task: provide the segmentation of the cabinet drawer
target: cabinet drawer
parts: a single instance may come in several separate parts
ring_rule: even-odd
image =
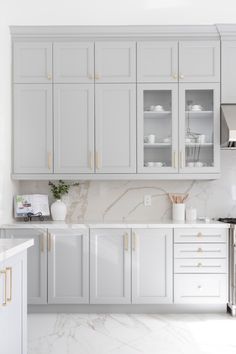
[[[174,257],[177,258],[209,258],[226,258],[227,256],[227,245],[225,244],[219,244],[197,243],[183,244],[179,243],[174,245]]]
[[[200,243],[206,242],[223,243],[227,241],[228,230],[227,229],[223,229],[213,228],[215,229],[201,228],[202,229],[194,228],[188,228],[184,229],[175,229],[174,232],[174,243],[178,243],[199,242]]]
[[[174,264],[174,272],[177,273],[227,273],[227,260],[225,259],[201,259],[195,258],[197,259],[175,259]]]
[[[203,303],[227,303],[227,275],[215,274],[208,275],[196,274],[192,275],[184,274],[177,274],[174,278],[174,303]]]

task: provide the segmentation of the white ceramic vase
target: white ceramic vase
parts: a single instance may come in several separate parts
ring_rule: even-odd
[[[52,203],[51,208],[51,215],[53,220],[56,221],[64,221],[66,217],[67,209],[66,204],[59,199]]]

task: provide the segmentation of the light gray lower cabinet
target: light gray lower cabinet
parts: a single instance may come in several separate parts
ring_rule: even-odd
[[[94,173],[94,85],[88,84],[55,84],[54,87],[54,167],[54,173]]]
[[[14,173],[28,173],[35,174],[52,173],[53,171],[52,157],[53,147],[52,130],[53,126],[52,121],[52,85],[48,84],[15,84],[14,89],[13,126],[14,126],[13,141],[14,160],[13,165],[13,169]]]
[[[95,138],[96,144],[95,148],[96,152],[95,160],[96,164],[96,173],[136,173],[136,84],[97,84],[95,90],[95,119],[96,133]]]
[[[48,233],[48,304],[82,304],[89,303],[89,234],[88,229],[61,230],[49,230]]]
[[[131,229],[92,229],[90,232],[90,304],[131,304]]]
[[[19,229],[5,229],[3,235],[7,238],[17,238],[21,239],[25,238],[34,239],[34,246],[28,249],[28,260],[27,258],[28,266],[28,304],[47,304],[47,230],[37,229]]]
[[[132,303],[137,304],[150,304],[173,303],[173,250],[173,229],[133,229],[132,232]]]

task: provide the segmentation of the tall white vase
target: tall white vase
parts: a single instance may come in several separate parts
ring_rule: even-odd
[[[52,219],[55,221],[64,221],[66,217],[67,209],[66,204],[59,199],[52,203],[51,207],[51,211]]]

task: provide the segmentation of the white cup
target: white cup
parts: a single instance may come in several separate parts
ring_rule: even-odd
[[[154,107],[154,111],[160,112],[158,111],[163,111],[163,106],[161,105],[157,105]]]
[[[172,216],[173,220],[178,221],[184,221],[185,219],[185,204],[183,203],[179,203],[175,204],[176,203],[172,204]]]
[[[198,135],[197,141],[199,142],[197,143],[205,143],[206,137],[204,134],[200,134],[202,135]]]
[[[203,167],[204,165],[204,163],[199,161],[197,162],[195,162],[195,167]]]
[[[164,166],[164,163],[162,162],[155,162],[154,166],[155,164],[155,167],[159,168]]]
[[[192,105],[191,108],[192,111],[201,111],[203,109],[201,105],[195,104],[196,105]]]
[[[195,166],[194,162],[188,162],[187,165],[187,167],[193,168]]]
[[[150,161],[145,164],[147,167],[154,167],[155,165],[155,163],[154,162],[150,162]]]
[[[197,219],[197,212],[196,208],[190,207],[186,209],[186,221],[196,221]]]
[[[155,143],[156,136],[153,134],[151,134],[147,136],[147,141],[148,143],[153,144]]]

